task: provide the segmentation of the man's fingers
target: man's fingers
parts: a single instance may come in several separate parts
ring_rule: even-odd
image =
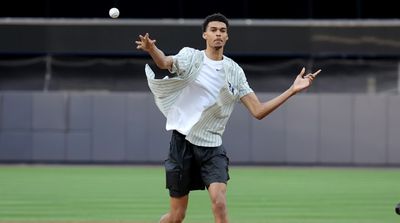
[[[321,69],[319,69],[319,70],[313,73],[312,76],[315,77],[321,72]]]
[[[137,44],[137,47],[135,48],[145,50],[149,48],[149,47],[153,47],[151,45],[155,43],[156,41],[157,40],[153,40],[149,38],[149,34],[147,33],[144,34],[146,35],[141,35],[140,33],[139,38],[140,39],[134,42]]]
[[[141,42],[149,42],[153,43],[156,41],[151,39],[150,38],[148,33],[147,33],[143,36],[144,35],[139,35],[139,38]]]
[[[319,70],[313,73],[310,73],[304,76],[303,77],[303,78],[307,78],[312,77],[314,79],[321,71],[321,69],[319,69]]]
[[[304,77],[303,76],[305,72],[305,68],[303,67],[301,71],[298,76]]]
[[[308,78],[312,80],[315,78],[312,74],[307,74],[309,75],[304,76],[304,78]]]

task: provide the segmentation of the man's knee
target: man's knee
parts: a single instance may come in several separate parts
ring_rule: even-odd
[[[217,197],[219,198],[212,199],[212,204],[213,210],[219,212],[219,213],[227,211],[226,210],[226,201],[225,197]]]
[[[210,197],[211,199],[213,212],[218,216],[224,216],[226,213],[226,208],[227,210],[226,203],[226,186],[225,184],[218,183],[210,185],[209,189]]]

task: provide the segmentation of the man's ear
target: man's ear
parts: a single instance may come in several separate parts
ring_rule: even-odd
[[[206,33],[204,31],[202,35],[203,39],[206,39]]]

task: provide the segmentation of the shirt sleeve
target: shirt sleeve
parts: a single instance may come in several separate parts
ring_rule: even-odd
[[[194,49],[187,47],[185,47],[181,49],[177,55],[172,56],[173,60],[173,62],[171,70],[169,70],[170,73],[175,74],[178,76],[185,75],[190,68],[192,60],[192,58],[194,54]]]
[[[240,68],[240,76],[239,89],[239,98],[240,98],[250,93],[254,92],[251,87],[250,87],[248,83],[244,72],[243,69]]]

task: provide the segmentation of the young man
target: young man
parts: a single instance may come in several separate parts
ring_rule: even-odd
[[[222,135],[235,104],[240,100],[249,111],[251,115],[258,119],[262,119],[277,108],[293,95],[310,86],[312,81],[321,70],[305,75],[304,67],[290,88],[272,100],[261,103],[248,84],[244,73],[240,66],[231,59],[223,55],[225,45],[228,39],[228,32],[229,24],[227,18],[221,14],[217,13],[206,17],[203,26],[203,38],[206,44],[206,49],[201,51],[191,48],[185,47],[175,56],[166,56],[155,44],[155,40],[151,39],[147,33],[136,41],[137,49],[143,50],[149,53],[159,69],[167,69],[175,76],[162,79],[155,79],[155,74],[147,64],[145,69],[149,86],[154,96],[156,104],[166,118],[166,130],[173,130],[170,145],[170,152],[165,163],[166,177],[166,184],[170,194],[170,211],[161,217],[160,223],[175,222],[183,222],[188,204],[189,191],[207,188],[211,201],[215,222],[220,223],[228,222],[226,200],[227,181],[229,180],[228,167],[229,160],[222,145]]]

